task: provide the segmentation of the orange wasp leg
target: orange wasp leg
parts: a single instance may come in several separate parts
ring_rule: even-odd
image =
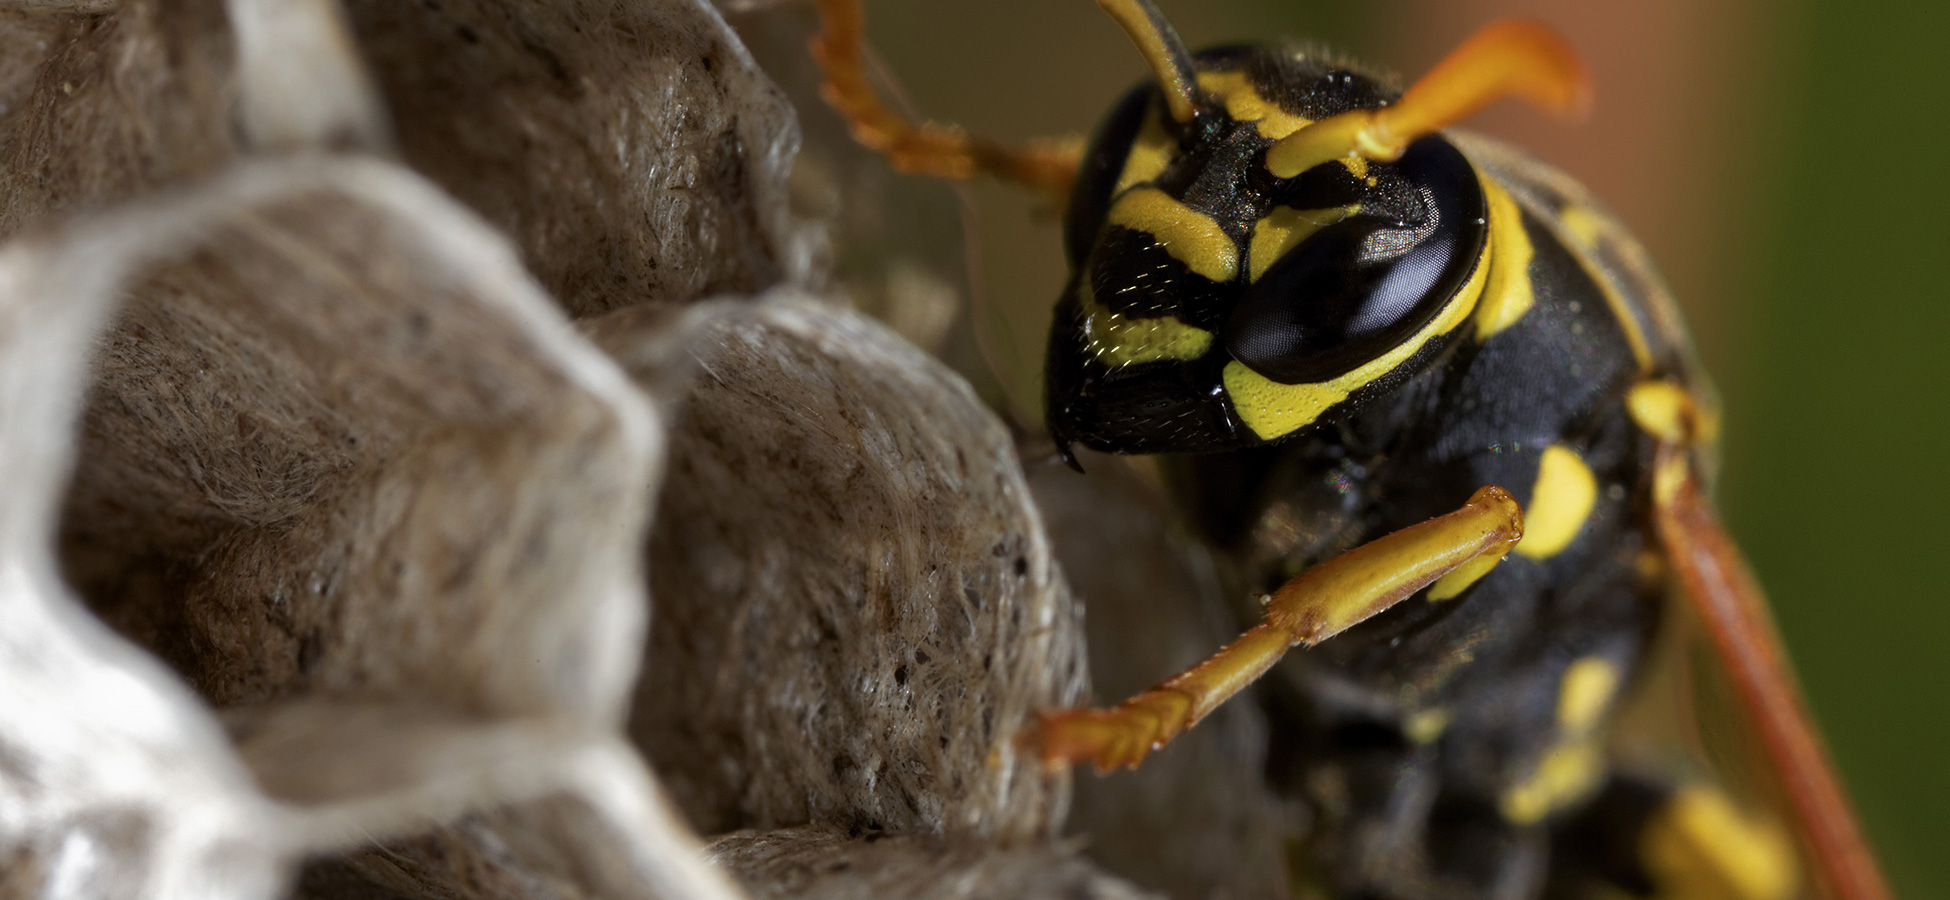
[[[1657,529],[1693,607],[1702,619],[1742,703],[1754,722],[1820,880],[1836,900],[1888,900],[1891,894],[1805,708],[1762,593],[1736,547],[1719,522],[1681,444],[1668,442],[1662,449],[1655,481]]]
[[[894,168],[905,173],[964,180],[986,173],[1032,188],[1061,202],[1067,201],[1082,152],[1074,141],[1045,141],[1017,147],[968,133],[959,128],[915,123],[885,105],[868,80],[864,47],[864,18],[860,0],[817,0],[824,26],[811,42],[811,52],[826,77],[821,96],[848,120],[852,135],[860,143],[883,154]]]
[[[1264,620],[1211,658],[1112,709],[1047,712],[1025,737],[1051,769],[1089,760],[1101,771],[1136,766],[1145,756],[1197,722],[1272,667],[1295,645],[1313,646],[1390,607],[1454,571],[1473,581],[1499,560],[1523,537],[1523,515],[1516,501],[1499,486],[1480,488],[1461,509],[1376,539],[1314,567],[1284,584],[1267,600]]]

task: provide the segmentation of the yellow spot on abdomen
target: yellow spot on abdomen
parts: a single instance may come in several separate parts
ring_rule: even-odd
[[[1560,728],[1567,733],[1580,734],[1587,732],[1595,726],[1614,696],[1619,685],[1620,674],[1616,666],[1601,657],[1582,657],[1572,662],[1561,677],[1557,711],[1557,720]]]
[[[1279,207],[1255,223],[1248,254],[1248,279],[1256,282],[1276,260],[1323,228],[1341,221],[1358,212],[1362,207],[1357,203],[1342,207],[1308,210]]]
[[[1794,894],[1800,877],[1792,846],[1787,836],[1773,823],[1744,815],[1720,791],[1697,784],[1674,793],[1652,820],[1641,838],[1640,851],[1645,867],[1657,885],[1677,897],[1723,900],[1784,900]]]
[[[1322,414],[1357,390],[1401,366],[1437,336],[1451,332],[1470,316],[1483,290],[1486,267],[1478,265],[1470,278],[1437,317],[1409,340],[1355,370],[1324,383],[1284,384],[1270,380],[1235,360],[1228,362],[1223,371],[1223,383],[1238,415],[1263,440],[1273,440],[1314,422]]]
[[[1506,791],[1500,799],[1499,808],[1504,818],[1514,824],[1527,825],[1539,822],[1552,813],[1586,796],[1597,784],[1604,772],[1604,760],[1598,745],[1594,741],[1580,739],[1559,744],[1549,749],[1529,777]]]
[[[1113,368],[1163,360],[1192,360],[1204,355],[1213,343],[1213,334],[1170,317],[1127,317],[1111,311],[1096,301],[1087,283],[1080,287],[1079,303],[1084,314],[1085,344],[1096,358],[1106,366]]]
[[[1277,105],[1261,96],[1244,72],[1202,72],[1197,79],[1201,89],[1223,104],[1228,115],[1238,121],[1256,123],[1258,131],[1262,137],[1279,140],[1312,123],[1310,119],[1286,112]]]
[[[1107,217],[1109,223],[1150,235],[1174,258],[1185,264],[1192,272],[1216,282],[1230,281],[1237,273],[1238,247],[1212,217],[1196,211],[1157,188],[1136,188],[1123,195],[1113,205]]]
[[[1493,180],[1478,173],[1478,179],[1485,192],[1489,218],[1489,280],[1476,314],[1477,340],[1485,340],[1517,322],[1534,304],[1534,292],[1529,272],[1534,256],[1534,249],[1523,223],[1521,209],[1506,191]]]
[[[1596,480],[1591,470],[1575,452],[1561,445],[1552,445],[1543,452],[1536,483],[1526,514],[1526,532],[1515,548],[1516,553],[1532,559],[1546,559],[1558,553],[1572,542],[1585,523],[1595,503],[1597,492]]]

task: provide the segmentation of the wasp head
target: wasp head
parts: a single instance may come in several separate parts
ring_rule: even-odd
[[[1354,397],[1384,389],[1443,348],[1472,303],[1486,234],[1483,190],[1471,165],[1439,135],[1413,141],[1395,161],[1377,162],[1352,154],[1279,178],[1266,164],[1269,147],[1314,123],[1352,110],[1380,108],[1395,97],[1382,83],[1315,54],[1281,48],[1233,47],[1192,56],[1193,112],[1179,119],[1168,91],[1146,85],[1128,94],[1101,128],[1081,168],[1065,225],[1071,276],[1055,315],[1046,368],[1048,426],[1059,442],[1121,453],[1196,452],[1245,447],[1281,439]]]

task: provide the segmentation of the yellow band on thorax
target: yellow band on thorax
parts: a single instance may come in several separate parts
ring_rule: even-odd
[[[1531,559],[1548,559],[1567,547],[1583,528],[1595,504],[1598,486],[1594,473],[1577,453],[1564,445],[1551,445],[1544,450],[1540,460],[1537,478],[1527,511],[1530,526],[1515,552]]]

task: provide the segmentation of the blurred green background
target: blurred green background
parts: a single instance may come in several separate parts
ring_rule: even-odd
[[[1563,29],[1591,67],[1599,102],[1590,121],[1567,127],[1509,103],[1468,123],[1520,144],[1590,184],[1644,240],[1678,292],[1725,398],[1727,428],[1722,505],[1769,591],[1810,698],[1900,897],[1950,897],[1950,765],[1950,592],[1932,569],[1950,542],[1950,161],[1943,150],[1950,93],[1950,12],[1940,3],[1819,0],[1606,3],[1503,0],[1386,0],[1355,5],[1304,0],[1159,0],[1193,45],[1294,36],[1318,39],[1413,77],[1478,26],[1502,15],[1527,14]],[[1010,138],[1084,132],[1141,70],[1135,55],[1088,0],[909,0],[868,4],[873,41],[920,111]],[[991,348],[1019,405],[1029,407],[1047,312],[1063,276],[1052,214],[1007,188],[974,187],[979,300],[1001,335]]]

